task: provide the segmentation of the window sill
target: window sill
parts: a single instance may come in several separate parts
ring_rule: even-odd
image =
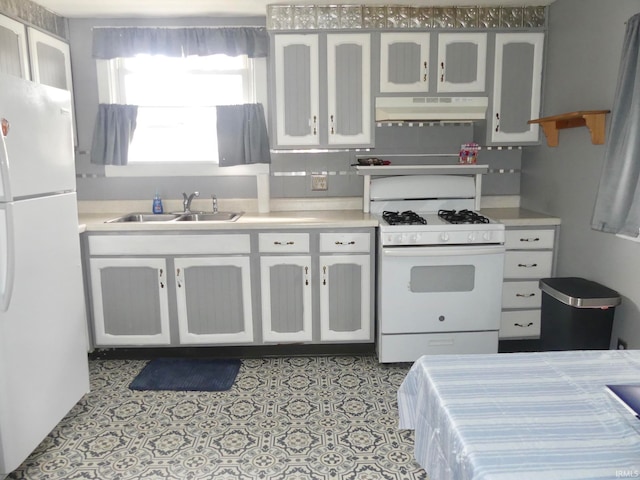
[[[109,165],[105,166],[105,177],[164,177],[169,176],[173,177],[178,176],[253,176],[269,174],[269,164],[263,164],[241,165],[229,167],[221,167],[215,164],[193,163],[177,163],[165,164],[153,163],[155,164],[141,165],[113,166]]]

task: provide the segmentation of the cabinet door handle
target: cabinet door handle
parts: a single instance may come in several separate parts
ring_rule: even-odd
[[[164,282],[160,282],[160,286],[163,290],[164,286]]]
[[[528,298],[533,297],[537,294],[534,293],[523,294],[521,293],[516,293],[516,297]]]
[[[440,65],[441,69],[441,73],[440,82],[443,83],[444,83],[445,71],[445,66],[444,62],[441,62]]]
[[[336,241],[335,244],[338,245],[355,245],[355,241],[344,242],[340,241]]]
[[[530,322],[526,325],[521,324],[517,323],[514,323],[514,327],[515,326],[523,328],[531,327],[533,324],[533,322]]]
[[[182,287],[182,283],[180,279],[180,275],[181,271],[180,268],[177,268],[176,271],[177,280],[177,284],[178,288],[180,288]]]
[[[163,270],[161,267],[159,270],[159,275],[161,279],[163,275]]]
[[[423,82],[427,82],[427,72],[428,74],[427,65],[427,61],[424,61],[423,65],[424,69]]]
[[[330,132],[332,135],[335,134],[334,121],[334,115],[331,115],[330,118]]]
[[[529,264],[523,264],[519,263],[518,266],[518,267],[529,268],[537,267],[538,265],[537,263]]]
[[[305,285],[308,286],[309,284],[309,280],[308,275],[309,271],[309,267],[305,266],[304,268],[305,276]]]
[[[322,284],[325,285],[327,285],[327,277],[326,279],[327,267],[325,266],[323,266],[323,280]]]
[[[496,117],[497,123],[496,122],[495,132],[499,132],[500,128],[500,114],[498,113],[496,113]]]
[[[317,135],[317,117],[315,114],[313,117],[313,135]]]
[[[293,241],[282,242],[280,241],[274,241],[274,245],[294,245],[295,242]]]

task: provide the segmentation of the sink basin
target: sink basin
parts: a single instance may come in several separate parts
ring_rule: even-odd
[[[169,213],[163,214],[141,213],[131,213],[106,221],[105,223],[135,222],[139,223],[142,222],[164,222],[174,220],[179,218],[180,214],[175,214]]]
[[[244,212],[196,212],[188,214],[184,214],[177,218],[176,221],[207,222],[232,222],[237,220]]]

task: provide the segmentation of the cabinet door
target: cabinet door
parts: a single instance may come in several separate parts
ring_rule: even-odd
[[[438,35],[438,71],[437,92],[485,92],[487,33],[444,33]]]
[[[543,51],[544,33],[500,33],[495,36],[495,61],[491,142],[498,143],[536,143],[539,139],[539,129],[538,124],[528,124],[527,121],[539,117],[542,74]]]
[[[21,23],[0,14],[0,73],[4,73],[26,79],[30,79],[30,74],[28,66],[28,61],[26,35],[26,27]]]
[[[303,342],[312,340],[311,256],[264,256],[260,258],[261,266],[262,323],[263,333],[263,341],[268,342]]]
[[[180,344],[252,343],[253,339],[253,322],[251,296],[250,263],[248,257],[213,257],[209,258],[178,258],[174,259]]]
[[[278,145],[319,145],[319,75],[318,34],[309,35],[278,35],[274,36],[275,48],[275,86],[276,108],[276,141]]]
[[[95,343],[98,346],[166,345],[170,343],[168,300],[166,280],[166,261],[160,258],[91,258],[90,263],[90,271]]]
[[[328,116],[327,120],[329,145],[371,145],[371,71],[370,34],[328,34],[327,39],[327,83]]]
[[[430,33],[393,33],[380,33],[380,92],[384,93],[391,92],[429,92],[429,63]]]
[[[372,321],[370,303],[371,286],[370,279],[370,265],[371,257],[368,255],[320,256],[320,309],[321,341],[355,341],[372,339]]]

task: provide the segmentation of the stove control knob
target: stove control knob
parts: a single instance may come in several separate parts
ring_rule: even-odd
[[[410,243],[417,244],[420,238],[420,234],[414,234],[410,236]]]
[[[491,232],[489,231],[485,231],[482,236],[484,240],[489,241],[491,240]]]
[[[477,237],[477,232],[470,232],[468,236],[468,243],[472,243],[476,241]]]
[[[407,244],[409,240],[408,237],[409,236],[405,233],[400,235],[400,243],[403,244]]]
[[[443,232],[442,234],[441,232],[440,238],[442,242],[448,242],[450,237],[449,238],[449,234],[447,232]]]

